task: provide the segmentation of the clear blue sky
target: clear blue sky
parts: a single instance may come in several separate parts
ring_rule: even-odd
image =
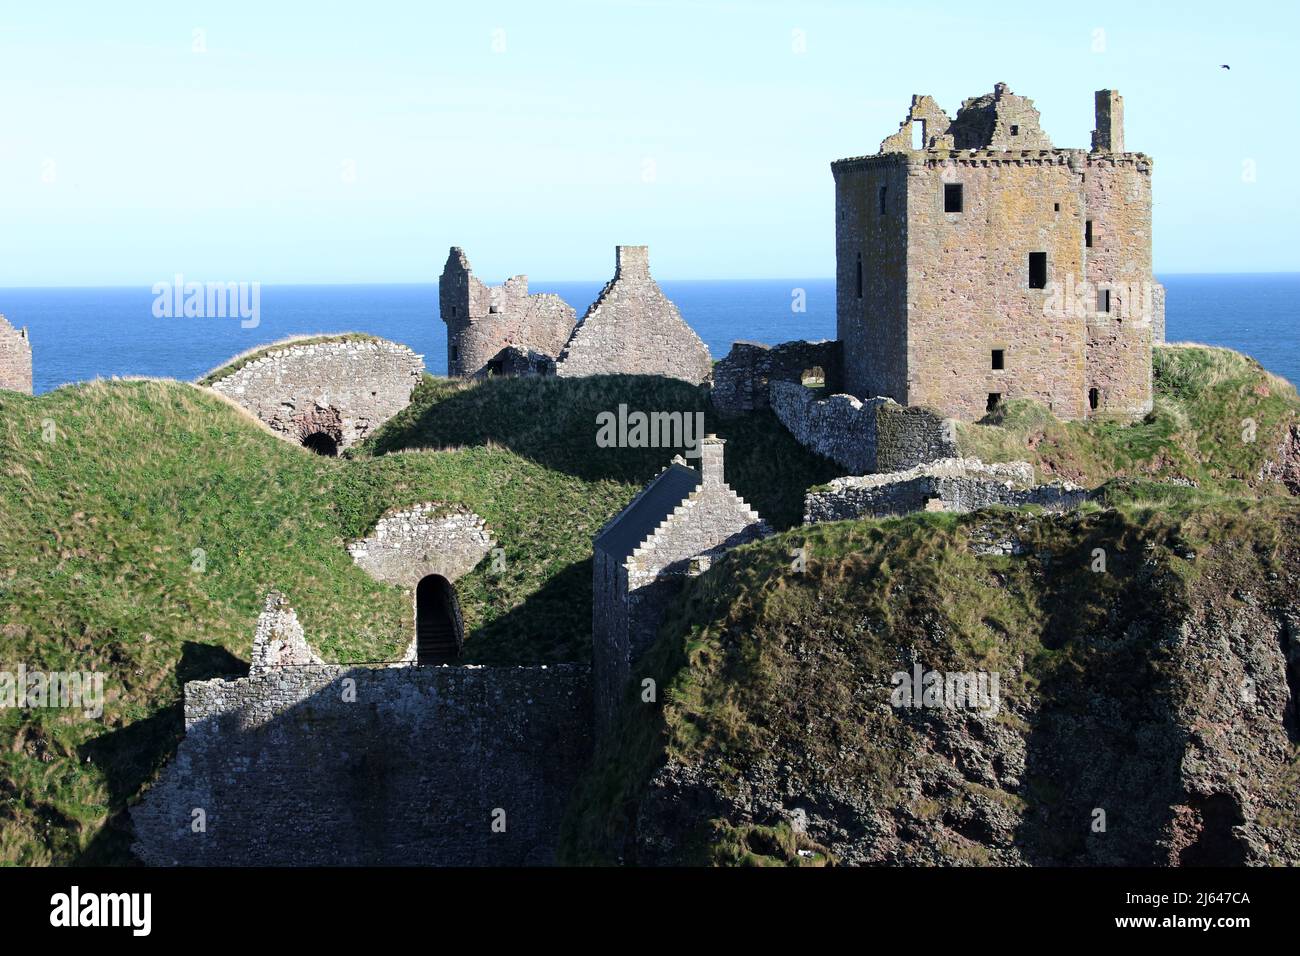
[[[1298,5],[1292,2],[971,3],[617,2],[212,2],[50,3],[0,7],[0,285],[152,284],[179,272],[201,281],[324,282],[431,281],[452,244],[464,246],[478,274],[493,280],[517,271],[550,280],[607,278],[616,243],[648,243],[661,278],[820,277],[833,272],[833,158],[873,152],[904,116],[912,92],[933,94],[948,111],[1001,81],[1035,100],[1057,146],[1088,146],[1094,89],[1117,87],[1126,98],[1128,147],[1155,156],[1156,271],[1300,271],[1300,186],[1290,168],[1300,154]],[[1254,182],[1242,178],[1245,162],[1254,161]]]

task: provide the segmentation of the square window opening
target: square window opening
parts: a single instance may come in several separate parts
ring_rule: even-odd
[[[992,370],[1005,370],[1005,350],[1001,349],[993,349],[991,353],[991,366]]]

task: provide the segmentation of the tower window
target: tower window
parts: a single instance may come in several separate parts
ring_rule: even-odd
[[[863,273],[861,255],[858,252],[856,264],[856,297],[860,300],[863,296]]]
[[[878,195],[879,207],[879,214],[883,217],[886,213],[886,208],[887,186],[880,186]]]
[[[457,316],[457,307],[453,305],[452,307],[451,305],[451,314],[453,317]]]
[[[913,150],[923,150],[925,147],[926,134],[925,136],[925,120],[913,120],[911,125],[912,147]]]
[[[1111,290],[1107,289],[1099,289],[1097,299],[1097,311],[1101,313],[1109,313],[1111,310]]]
[[[949,183],[944,185],[944,211],[947,213],[959,213],[963,211],[963,186],[959,183]]]
[[[1098,409],[1100,402],[1100,398],[1099,389],[1095,388],[1089,388],[1088,399],[1090,409],[1094,411]]]
[[[1092,220],[1087,220],[1085,223],[1085,246],[1089,248],[1093,247],[1093,224]]]
[[[1019,136],[1019,126],[1014,124],[1010,126],[1010,136]]]
[[[991,353],[991,366],[992,370],[1005,370],[1005,351],[1002,349],[994,349]]]
[[[1054,210],[1055,212],[1059,212],[1061,207],[1059,202],[1055,202],[1057,203],[1054,203]]]
[[[1047,252],[1030,252],[1028,258],[1028,284],[1030,289],[1045,289],[1047,285]]]

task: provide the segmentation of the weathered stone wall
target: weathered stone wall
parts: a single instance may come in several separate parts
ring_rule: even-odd
[[[310,651],[284,602],[273,599],[259,624],[254,667],[247,678],[190,682],[185,687],[185,735],[173,760],[132,811],[136,856],[149,865],[531,865],[553,863],[561,819],[573,786],[589,759],[592,738],[588,673],[586,667],[365,667],[295,662]],[[257,646],[274,640],[279,651]]]
[[[798,441],[811,450],[839,464],[855,475],[901,469],[932,460],[957,456],[956,428],[930,409],[900,406],[887,398],[879,397],[861,401],[851,395],[837,394],[821,399],[806,387],[786,382],[774,382],[771,386],[771,406],[778,418]]]
[[[650,274],[647,246],[619,246],[616,250],[616,273],[575,328],[556,363],[556,375],[569,377],[604,374],[631,374],[658,375],[682,379],[693,384],[707,382],[713,367],[708,349],[681,316],[676,307],[664,294]]]
[[[726,356],[714,365],[710,396],[715,409],[725,414],[736,414],[770,408],[769,383],[773,381],[801,383],[804,371],[821,368],[825,377],[824,389],[827,395],[839,391],[841,353],[839,341],[793,341],[770,347],[762,344],[736,341]]]
[[[805,523],[900,515],[923,510],[964,512],[994,505],[1013,507],[1037,505],[1054,512],[1076,508],[1088,498],[1085,490],[1069,484],[1033,485],[1033,467],[1024,462],[985,465],[977,459],[943,459],[898,472],[836,479],[823,488],[810,490],[805,499]]]
[[[596,547],[593,565],[593,698],[598,729],[608,728],[635,666],[655,640],[667,606],[680,591],[687,578],[700,574],[723,552],[772,533],[765,521],[723,481],[722,442],[711,436],[702,442],[701,484],[672,510],[651,534],[622,562]]]
[[[16,329],[0,314],[0,389],[9,390],[30,394],[33,392],[32,370],[32,354],[27,328]]]
[[[289,344],[275,349],[213,383],[212,388],[236,401],[286,439],[299,443],[314,433],[324,433],[336,442],[340,451],[364,439],[410,402],[410,397],[424,370],[422,358],[405,346],[383,339]]]
[[[459,247],[452,247],[439,282],[440,314],[448,329],[448,375],[469,377],[490,374],[510,374],[501,367],[489,370],[489,363],[500,361],[502,350],[512,347],[526,354],[531,351],[553,358],[558,355],[572,333],[576,318],[576,311],[557,295],[546,293],[529,295],[527,275],[508,278],[501,286],[489,287],[473,275],[467,258]]]
[[[844,388],[861,398],[883,395],[907,405],[925,405],[966,421],[983,417],[993,400],[1034,397],[1068,420],[1100,415],[1132,419],[1151,408],[1151,340],[1163,334],[1163,292],[1151,276],[1151,159],[1123,151],[1122,104],[1112,90],[1097,95],[1098,129],[1094,152],[1052,148],[1031,102],[999,84],[993,95],[968,100],[943,136],[931,127],[944,119],[937,106],[918,96],[899,133],[884,140],[881,154],[832,163],[837,197],[837,321],[844,348]],[[1030,288],[1030,253],[1046,255],[1046,287]],[[927,149],[910,149],[910,123],[925,120]],[[961,199],[949,210],[944,196],[959,187]]]
[[[425,503],[387,512],[366,537],[349,542],[347,547],[356,564],[376,579],[394,585],[414,588],[422,578],[432,574],[440,575],[453,582],[474,568],[496,545],[482,517],[462,508],[438,503]]]

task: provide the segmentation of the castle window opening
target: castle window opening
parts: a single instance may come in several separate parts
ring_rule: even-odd
[[[991,413],[995,411],[1000,406],[1002,399],[1002,393],[988,393],[986,405],[986,412]]]
[[[1085,223],[1085,246],[1089,248],[1093,247],[1093,224],[1092,220],[1087,220]]]
[[[1028,259],[1028,283],[1030,289],[1045,289],[1047,285],[1047,252],[1030,252]]]
[[[1061,207],[1059,202],[1055,202],[1057,203],[1054,203],[1054,210],[1055,212],[1059,212]]]
[[[863,272],[862,267],[861,254],[859,253],[857,257],[856,266],[856,297],[860,300],[863,296]]]
[[[1019,136],[1019,126],[1014,124],[1010,126],[1010,136]]]
[[[886,213],[886,206],[887,186],[880,186],[878,195],[879,207],[879,214],[883,217]]]
[[[821,366],[816,366],[804,370],[801,374],[801,382],[804,386],[812,388],[820,388],[824,386],[825,382],[825,372]]]
[[[959,213],[963,211],[963,186],[959,183],[949,183],[944,185],[944,211],[947,213]]]
[[[318,431],[305,436],[302,441],[303,447],[325,457],[338,457],[338,441],[332,436],[322,431]]]
[[[489,314],[499,314],[499,307],[496,305],[491,305],[489,308]]]
[[[991,366],[992,370],[1005,370],[1005,351],[1002,349],[994,349],[991,353]]]
[[[1108,289],[1099,289],[1097,299],[1097,311],[1101,313],[1109,313],[1111,310],[1111,291]]]
[[[459,657],[461,645],[460,622],[454,588],[443,575],[431,574],[420,580],[416,588],[415,605],[416,637],[416,663],[422,665],[447,663]]]
[[[912,150],[921,150],[925,148],[925,120],[913,120],[911,125],[912,145]]]
[[[1098,409],[1100,402],[1100,396],[1099,391],[1096,387],[1089,389],[1088,398],[1090,409],[1094,411]]]

